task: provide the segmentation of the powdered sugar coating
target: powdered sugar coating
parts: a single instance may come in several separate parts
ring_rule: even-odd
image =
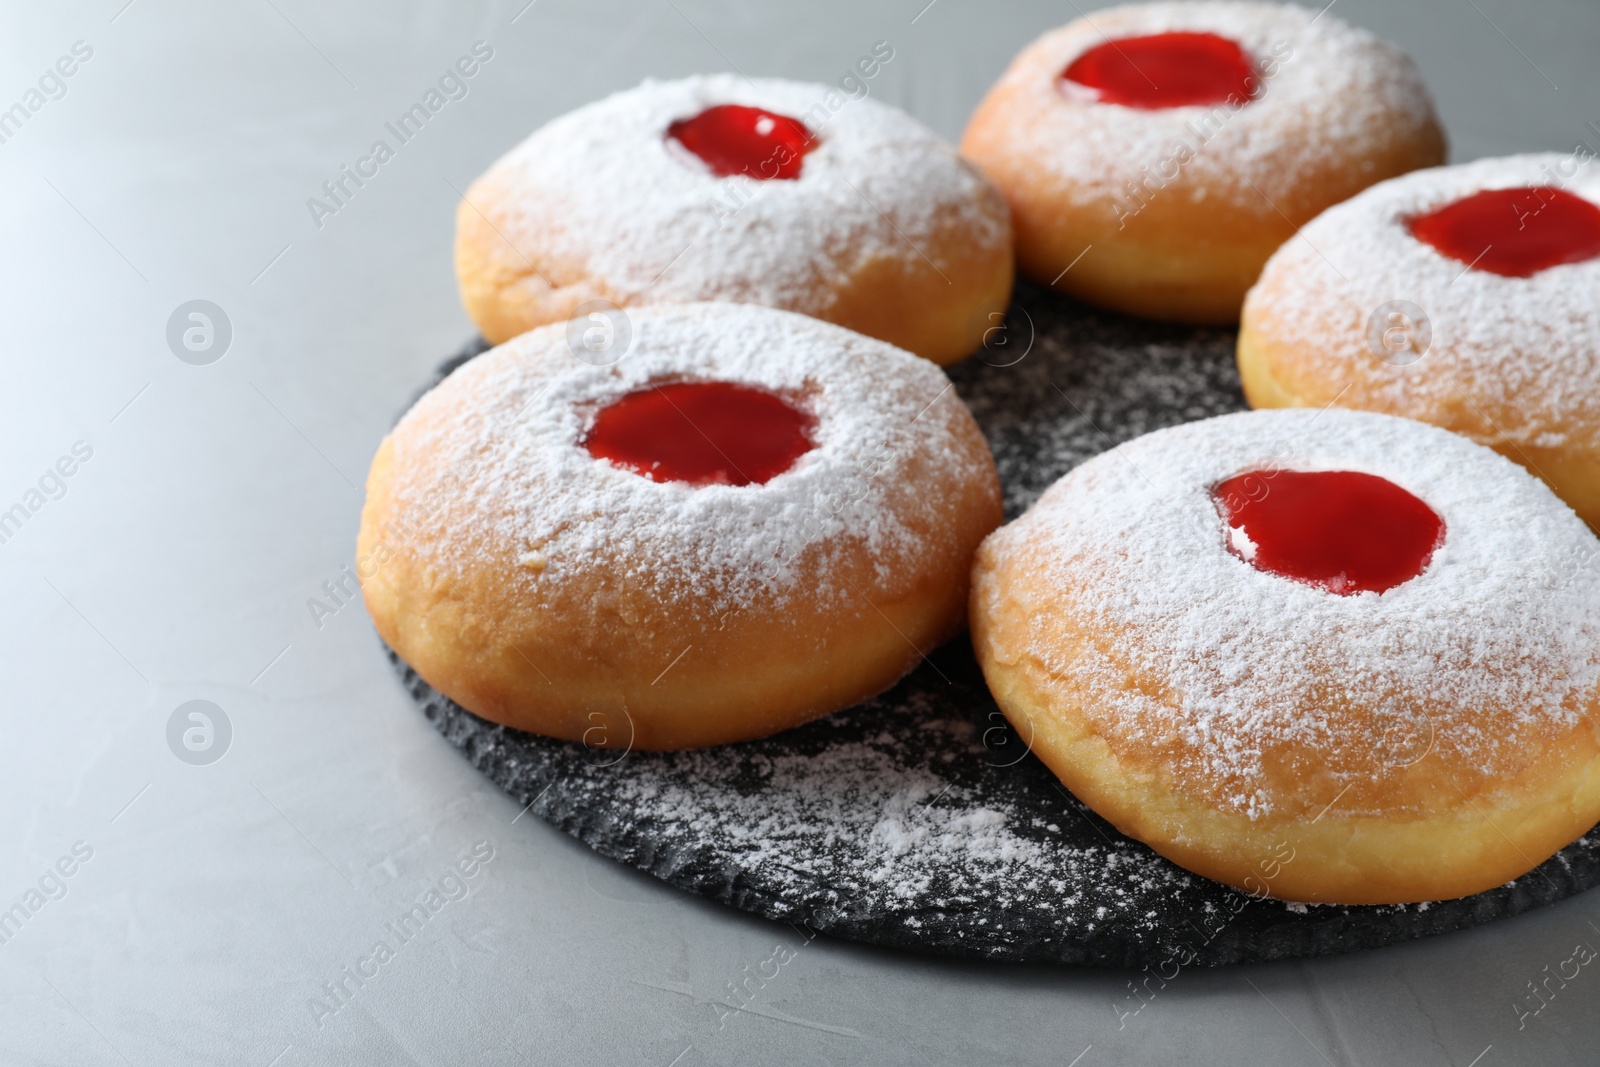
[[[1390,144],[1421,133],[1433,123],[1432,102],[1412,61],[1399,49],[1330,15],[1291,5],[1239,2],[1170,2],[1130,5],[1096,12],[1042,37],[1019,56],[1000,81],[1029,101],[1009,135],[1021,156],[1035,156],[1058,183],[1060,195],[1086,204],[1124,194],[1153,174],[1169,182],[1174,175],[1159,175],[1162,164],[1181,163],[1185,196],[1223,195],[1242,205],[1260,206],[1262,196],[1295,215],[1304,174],[1334,168],[1373,168],[1375,155]],[[1063,90],[1059,75],[1076,57],[1107,40],[1174,31],[1211,32],[1233,40],[1252,56],[1263,73],[1255,98],[1239,107],[1200,105],[1148,110],[1106,104]]]
[[[1018,654],[1032,657],[1056,678],[1073,678],[1093,708],[1094,728],[1117,743],[1164,749],[1176,787],[1230,812],[1257,818],[1282,809],[1269,768],[1293,759],[1328,776],[1333,788],[1373,776],[1373,720],[1391,714],[1430,723],[1433,750],[1448,765],[1466,770],[1462,789],[1485,788],[1521,769],[1534,740],[1571,727],[1593,706],[1600,680],[1600,545],[1571,511],[1523,469],[1458,435],[1410,421],[1370,413],[1297,409],[1225,416],[1149,434],[1088,461],[1054,485],[1026,515],[991,537],[984,553],[1023,553],[1033,568],[1021,602],[1034,613]],[[1422,575],[1384,592],[1341,596],[1257,570],[1230,552],[1211,487],[1237,473],[1277,469],[1362,471],[1386,478],[1425,500],[1445,521],[1446,536]],[[1056,644],[1049,617],[1065,594],[1088,632],[1125,635],[1109,653],[1095,648],[1076,660]],[[1157,681],[1145,689],[1128,685],[1129,673]]]
[[[501,160],[479,181],[518,193],[499,218],[504,237],[535,261],[580,263],[621,303],[721,300],[759,303],[822,316],[837,299],[836,279],[852,277],[874,260],[931,257],[935,267],[949,269],[934,235],[956,223],[968,229],[972,244],[992,249],[1008,241],[1009,223],[998,197],[984,194],[984,180],[932,131],[899,110],[866,98],[852,101],[833,86],[721,74],[664,82],[650,80],[553,120]],[[816,138],[797,180],[718,179],[703,162],[664,134],[670,125],[720,103],[762,107],[804,122]]]
[[[926,492],[930,479],[954,486],[994,479],[986,455],[952,445],[958,433],[976,437],[970,416],[938,367],[884,343],[806,317],[752,305],[655,305],[632,312],[633,346],[617,363],[601,367],[578,359],[568,347],[566,324],[539,328],[471,361],[422,398],[392,435],[398,511],[428,517],[430,563],[454,580],[496,563],[534,604],[557,594],[562,584],[604,565],[627,587],[645,588],[663,605],[686,599],[723,610],[784,601],[798,592],[831,604],[859,592],[827,581],[842,557],[864,553],[875,563],[875,586],[858,593],[895,597],[918,575],[903,564],[925,552],[926,531],[943,527],[939,493]],[[671,380],[726,380],[775,391],[815,415],[814,448],[770,482],[740,486],[656,482],[592,456],[580,443],[594,411],[636,389]]]
[[[1247,301],[1246,316],[1274,348],[1293,354],[1293,366],[1273,366],[1273,376],[1305,403],[1331,402],[1391,412],[1451,426],[1471,424],[1474,438],[1484,443],[1550,448],[1589,443],[1600,431],[1600,259],[1552,267],[1523,279],[1474,270],[1411,236],[1406,220],[1484,190],[1550,184],[1600,204],[1600,167],[1581,155],[1547,153],[1513,156],[1420,171],[1379,184],[1317,217],[1271,258]],[[1420,307],[1430,336],[1414,360],[1387,362],[1369,334],[1376,309],[1395,300]]]

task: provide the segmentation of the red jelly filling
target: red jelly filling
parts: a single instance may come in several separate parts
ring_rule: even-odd
[[[679,481],[697,485],[718,484],[735,485],[762,484],[784,472],[813,447],[814,418],[778,395],[746,385],[714,381],[674,383],[650,387],[628,394],[599,411],[583,442],[590,454],[659,482]]]
[[[1382,477],[1351,471],[1304,472],[1261,470],[1240,474],[1217,485],[1212,492],[1227,527],[1229,550],[1259,570],[1344,595],[1365,591],[1383,592],[1421,574],[1444,537],[1444,521],[1421,499]]]
[[[667,133],[707,164],[717,177],[745,174],[756,180],[799,178],[804,156],[815,143],[809,131],[799,120],[758,108],[741,105],[720,105],[709,108],[693,118],[672,123]]]
[[[1172,32],[1107,41],[1078,56],[1062,73],[1064,80],[1092,90],[1097,101],[1144,109],[1159,109],[1192,105],[1215,105],[1233,99],[1241,103],[1254,98],[1258,84],[1251,57],[1234,41],[1214,34],[1199,32]]]
[[[1489,190],[1473,194],[1427,214],[1409,220],[1410,233],[1443,254],[1475,269],[1509,277],[1527,277],[1551,267],[1600,257],[1600,207],[1586,199],[1550,186]]]

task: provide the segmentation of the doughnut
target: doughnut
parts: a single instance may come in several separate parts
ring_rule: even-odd
[[[435,689],[492,722],[600,748],[679,749],[762,737],[855,703],[885,689],[964,623],[971,555],[1002,517],[998,476],[983,436],[941,369],[888,344],[800,315],[752,304],[653,305],[629,311],[634,336],[628,353],[604,366],[569,344],[566,325],[543,326],[473,359],[420,399],[379,446],[370,470],[358,544],[373,573],[362,588],[379,636]]]
[[[1455,433],[1375,412],[1298,410],[1232,414],[1147,434],[1086,462],[1055,483],[1023,516],[986,538],[975,559],[970,632],[985,676],[1007,719],[1070,791],[1122,831],[1187,869],[1257,895],[1304,902],[1383,904],[1454,898],[1494,887],[1527,872],[1600,822],[1600,542],[1569,508],[1519,466]]]
[[[457,211],[456,266],[464,307],[487,339],[497,344],[545,323],[567,320],[593,301],[629,308],[649,303],[716,301],[763,304],[822,318],[946,365],[972,353],[1008,303],[1014,271],[1009,214],[1001,194],[934,133],[898,109],[824,85],[713,75],[644,84],[575,110],[541,128],[472,183]]]
[[[1500,452],[1540,477],[1592,527],[1600,529],[1600,167],[1584,149],[1571,155],[1524,155],[1427,170],[1382,183],[1321,215],[1272,258],[1246,300],[1238,342],[1238,362],[1246,397],[1254,408],[1336,405],[1406,416],[1461,433]]]
[[[1091,303],[1140,316],[1203,324],[1235,323],[1246,291],[1272,252],[1319,212],[1379,180],[1444,161],[1445,143],[1428,94],[1412,61],[1398,49],[1325,13],[1267,3],[1198,2],[1133,4],[1098,12],[1044,35],[1022,51],[980,105],[965,131],[961,149],[1002,189],[1013,210],[1019,269],[1034,280]]]

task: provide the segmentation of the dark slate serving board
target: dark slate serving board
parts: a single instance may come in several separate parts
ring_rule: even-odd
[[[1122,835],[1068,794],[1004,722],[963,635],[937,651],[893,689],[874,700],[767,740],[684,753],[620,752],[542,738],[485,722],[433,690],[391,652],[402,679],[429,719],[477,768],[532,812],[603,854],[677,886],[765,917],[862,942],[969,958],[1130,966],[1210,965],[1337,954],[1473,926],[1560,900],[1600,884],[1600,833],[1591,833],[1522,878],[1491,891],[1457,901],[1386,907],[1301,906],[1256,899],[1188,873]],[[955,384],[988,436],[1004,483],[1008,519],[1017,515],[1066,470],[1108,447],[1158,428],[1242,409],[1231,331],[1167,326],[1095,312],[1039,289],[1025,288],[982,352],[951,370]],[[431,385],[487,347],[479,340],[442,366]]]

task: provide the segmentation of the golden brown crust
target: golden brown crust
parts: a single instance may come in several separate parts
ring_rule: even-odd
[[[1014,279],[1013,253],[1009,236],[1001,243],[974,241],[971,229],[958,218],[946,218],[919,248],[904,246],[897,255],[872,257],[847,253],[841,256],[858,262],[854,271],[832,276],[803,298],[782,306],[872,336],[945,366],[959,361],[978,349],[993,322],[988,314],[1007,308]],[[568,320],[584,302],[603,299],[623,308],[649,303],[623,294],[589,272],[583,263],[551,255],[548,247],[562,242],[533,238],[511,245],[505,214],[532,215],[524,192],[512,187],[502,174],[490,173],[473,185],[457,210],[456,267],[464,308],[489,342],[497,345],[538,326]],[[995,201],[994,214],[1006,214],[997,191],[985,185],[984,196]],[[738,294],[722,294],[721,299],[738,299]]]
[[[617,303],[614,295],[597,282],[584,276],[583,264],[558,260],[536,248],[514,246],[505,232],[507,210],[515,202],[514,193],[501,187],[504,183],[489,175],[474,183],[456,210],[455,265],[463,306],[487,341],[496,346],[534,327],[571,318],[582,303],[597,299]]]
[[[1207,143],[1176,122],[1168,135],[1132,133],[1151,124],[1153,113],[1069,100],[1056,84],[1059,73],[1077,52],[1110,36],[1144,31],[1143,22],[1188,18],[1200,27],[1212,18],[1251,21],[1250,5],[1194,4],[1192,17],[1159,13],[1172,5],[1126,5],[1045,35],[1025,49],[973,113],[961,149],[1001,188],[1011,206],[1019,267],[1026,277],[1092,303],[1145,317],[1206,324],[1236,323],[1245,293],[1272,252],[1319,212],[1380,180],[1444,161],[1445,139],[1418,83],[1396,90],[1406,106],[1370,101],[1347,152],[1311,150],[1329,131],[1317,128],[1321,117],[1281,101],[1284,79],[1311,79],[1315,40],[1295,38],[1300,52],[1287,59],[1262,98],[1214,121],[1221,130]],[[1374,40],[1350,43],[1372,62],[1405,67],[1389,74],[1400,83],[1416,78],[1407,60]],[[1087,177],[1053,160],[1064,152],[1101,159],[1105,173]],[[1261,20],[1290,20],[1289,36],[1296,37],[1292,8],[1272,11]],[[1264,137],[1281,141],[1265,158],[1249,155]],[[1245,127],[1269,121],[1278,124],[1246,139]],[[1107,144],[1121,128],[1129,133],[1120,151]],[[1283,111],[1299,123],[1284,125]]]
[[[1086,674],[1048,667],[1019,648],[1040,641],[1041,624],[1065,664],[1090,656],[1109,656],[1128,666],[1116,651],[1138,641],[1137,634],[1092,632],[1082,627],[1069,590],[1045,620],[1006,592],[1037,579],[1022,553],[1001,559],[986,545],[976,557],[971,625],[974,646],[991,691],[1016,730],[1071,791],[1112,824],[1187,869],[1251,892],[1288,900],[1348,904],[1398,903],[1453,898],[1488,889],[1518,877],[1584,833],[1600,819],[1600,711],[1594,707],[1571,729],[1532,736],[1518,775],[1489,781],[1469,765],[1448,763],[1431,747],[1343,792],[1287,758],[1268,773],[1274,792],[1301,802],[1258,818],[1224,810],[1174,775],[1160,739],[1142,744],[1096,731],[1098,694]],[[1161,693],[1162,680],[1128,669],[1125,686]],[[1485,709],[1487,717],[1511,719],[1516,709]]]
[[[781,611],[756,609],[731,614],[686,589],[684,598],[666,606],[599,569],[585,581],[565,584],[559,596],[531,611],[515,585],[502,579],[516,564],[487,544],[473,581],[449,583],[427,564],[427,548],[383,532],[398,529],[390,444],[387,440],[372,463],[358,546],[360,558],[390,558],[362,588],[379,636],[434,687],[481,717],[520,729],[597,746],[670,751],[762,737],[857,703],[891,685],[928,652],[956,633],[964,620],[968,588],[964,575],[972,547],[1000,521],[998,484],[972,486],[962,499],[950,500],[951,537],[931,556],[909,592],[895,601],[862,601],[846,613],[800,600]],[[872,582],[873,561],[862,555],[850,573],[834,571],[832,579],[868,588]]]
[[[816,302],[814,316],[890,343],[946,367],[967,357],[982,345],[986,331],[994,325],[993,313],[1003,313],[1009,304],[1014,278],[1014,257],[1009,233],[1002,245],[974,241],[967,228],[945,220],[923,252],[867,260],[850,275],[832,281],[830,294]],[[993,196],[996,212],[1004,217],[1006,210],[997,191],[985,185],[985,197]]]
[[[453,466],[481,433],[471,408],[484,393],[454,376],[423,400],[379,447],[369,474],[357,552],[371,573],[362,590],[381,637],[431,685],[478,715],[510,726],[598,747],[680,749],[762,737],[858,702],[892,683],[964,623],[971,552],[1002,519],[998,476],[979,428],[953,394],[934,396],[944,376],[927,367],[931,379],[907,394],[925,404],[924,391],[939,402],[917,425],[919,435],[940,427],[938,452],[910,443],[891,463],[894,485],[863,487],[829,480],[823,490],[878,493],[903,533],[894,549],[873,553],[849,530],[825,545],[813,540],[788,566],[787,591],[732,604],[715,572],[689,563],[677,572],[621,548],[532,558],[526,545],[504,535],[485,511],[537,505],[561,487],[525,470],[516,502],[482,492],[493,457],[459,474]],[[558,357],[545,350],[563,342],[543,330],[484,357],[537,393]],[[774,332],[833,329],[785,315]],[[879,357],[923,368],[902,352]],[[487,380],[494,366],[465,368]],[[455,454],[437,442],[458,442],[466,450]],[[695,311],[659,308],[656,314],[691,315]],[[580,374],[603,379],[605,371],[583,367]]]
[[[559,117],[498,162],[469,188],[457,212],[456,265],[464,307],[493,344],[544,324],[568,320],[588,300],[604,300],[622,308],[689,301],[756,303],[798,312],[872,336],[944,365],[972,354],[1009,300],[1014,268],[1009,212],[1000,192],[941,140],[906,115],[871,100],[850,101],[832,114],[816,102],[832,94],[826,86],[707,76],[641,86]],[[797,180],[757,181],[743,175],[717,179],[664,138],[669,123],[708,105],[736,99],[806,117],[816,125],[812,149]]]
[[[1292,900],[1360,904],[1432,900],[1474,893],[1520,876],[1589,830],[1600,820],[1600,580],[1593,567],[1600,543],[1545,487],[1512,464],[1461,437],[1421,423],[1366,412],[1300,410],[1235,414],[1149,434],[1075,468],[1017,520],[987,538],[974,559],[971,636],[991,691],[1019,734],[1077,796],[1122,830],[1187,868],[1246,890]],[[1290,469],[1363,470],[1403,481],[1443,518],[1446,539],[1420,574],[1384,592],[1344,597],[1255,568],[1230,549],[1212,488],[1239,470],[1259,470],[1270,494],[1273,456]]]
[[[1229,190],[1216,183],[1193,182],[1188,189],[1155,199],[1123,223],[1109,200],[1067,200],[1048,181],[1037,178],[1032,155],[1012,153],[1000,143],[1005,123],[988,118],[990,111],[1008,106],[1000,93],[981,104],[962,146],[1005,191],[1012,208],[1019,266],[1024,276],[1082,300],[1129,314],[1180,322],[1223,325],[1238,322],[1244,296],[1273,252],[1319,211],[1356,193],[1370,183],[1443,161],[1443,137],[1397,143],[1386,156],[1374,159],[1370,178],[1341,170],[1304,175],[1304,208],[1279,210],[1261,198],[1254,205],[1227,200]]]

